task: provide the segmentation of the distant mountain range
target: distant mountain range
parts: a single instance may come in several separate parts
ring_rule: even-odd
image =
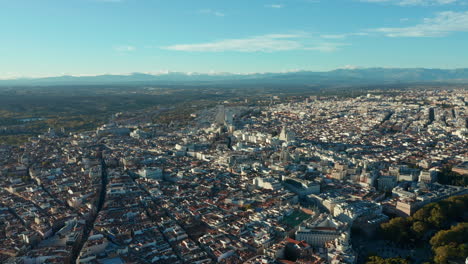
[[[468,83],[468,68],[447,70],[443,69],[407,68],[362,68],[357,69],[341,69],[325,72],[297,71],[298,72],[277,73],[233,74],[229,73],[215,74],[191,74],[175,72],[154,75],[150,74],[136,73],[125,75],[71,76],[64,76],[41,78],[23,78],[7,80],[0,80],[0,86],[35,86],[58,85],[106,85],[117,84],[128,85],[132,84],[187,85],[212,84],[236,84],[293,85],[315,85],[326,84],[333,85],[360,84],[399,83],[434,82],[453,82]]]

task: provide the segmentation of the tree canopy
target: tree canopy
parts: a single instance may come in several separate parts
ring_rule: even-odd
[[[370,256],[366,262],[366,264],[410,264],[410,261],[407,260],[402,258],[388,258],[384,259],[384,258],[377,256]]]
[[[450,259],[461,260],[468,256],[468,223],[466,222],[457,224],[448,230],[442,230],[438,232],[430,239],[430,243],[432,247],[435,254],[434,261],[437,263],[446,264]]]
[[[468,195],[461,195],[448,198],[438,202],[428,204],[420,209],[411,217],[396,217],[385,223],[381,223],[381,234],[383,238],[392,241],[401,245],[407,245],[414,242],[416,243],[420,242],[425,243],[430,242],[435,256],[434,262],[442,264],[448,263],[450,259],[460,259],[468,256],[468,223],[464,221],[468,210]],[[428,235],[435,233],[432,238]]]

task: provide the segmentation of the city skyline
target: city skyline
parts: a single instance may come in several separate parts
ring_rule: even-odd
[[[463,49],[468,40],[468,2],[461,0],[380,0],[319,1],[311,0],[267,1],[221,3],[217,1],[178,1],[104,0],[44,1],[38,2],[22,0],[18,1],[2,1],[3,7],[0,13],[0,23],[10,26],[0,28],[1,41],[0,52],[4,63],[0,64],[0,79],[70,75],[98,75],[103,74],[185,72],[215,73],[220,72],[245,73],[298,71],[326,71],[339,68],[372,67],[407,68],[421,67],[428,68],[465,68],[468,55]]]

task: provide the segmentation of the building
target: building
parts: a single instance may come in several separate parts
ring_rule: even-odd
[[[313,181],[305,180],[293,177],[284,177],[283,175],[282,180],[283,182],[286,187],[293,192],[299,195],[303,195],[318,194],[320,193],[320,183]]]
[[[163,176],[163,172],[161,168],[153,167],[149,167],[151,168],[143,168],[139,170],[138,170],[137,174],[142,177],[145,178],[157,179],[161,179]]]
[[[437,172],[435,171],[421,171],[419,175],[418,180],[419,182],[432,183],[436,181],[437,179]]]
[[[468,161],[466,161],[452,168],[452,171],[463,175],[468,175]]]
[[[317,247],[324,247],[325,243],[332,241],[340,237],[343,232],[348,232],[348,228],[347,224],[341,222],[335,219],[331,215],[325,214],[321,214],[315,219],[311,222],[299,227],[295,234],[297,240],[306,242],[312,246]]]
[[[256,177],[253,181],[253,183],[256,187],[264,189],[277,190],[281,189],[281,183],[277,180],[273,178],[266,178]]]
[[[391,191],[396,185],[397,184],[396,177],[389,175],[381,175],[377,180],[377,186],[378,190],[383,191]]]
[[[279,136],[279,139],[286,142],[294,141],[295,139],[295,135],[292,131],[288,131],[284,125]]]

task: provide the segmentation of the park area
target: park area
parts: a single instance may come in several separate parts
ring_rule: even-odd
[[[310,218],[312,216],[308,214],[307,214],[301,210],[294,210],[290,215],[286,216],[282,219],[282,222],[293,228],[299,225],[304,221]]]

